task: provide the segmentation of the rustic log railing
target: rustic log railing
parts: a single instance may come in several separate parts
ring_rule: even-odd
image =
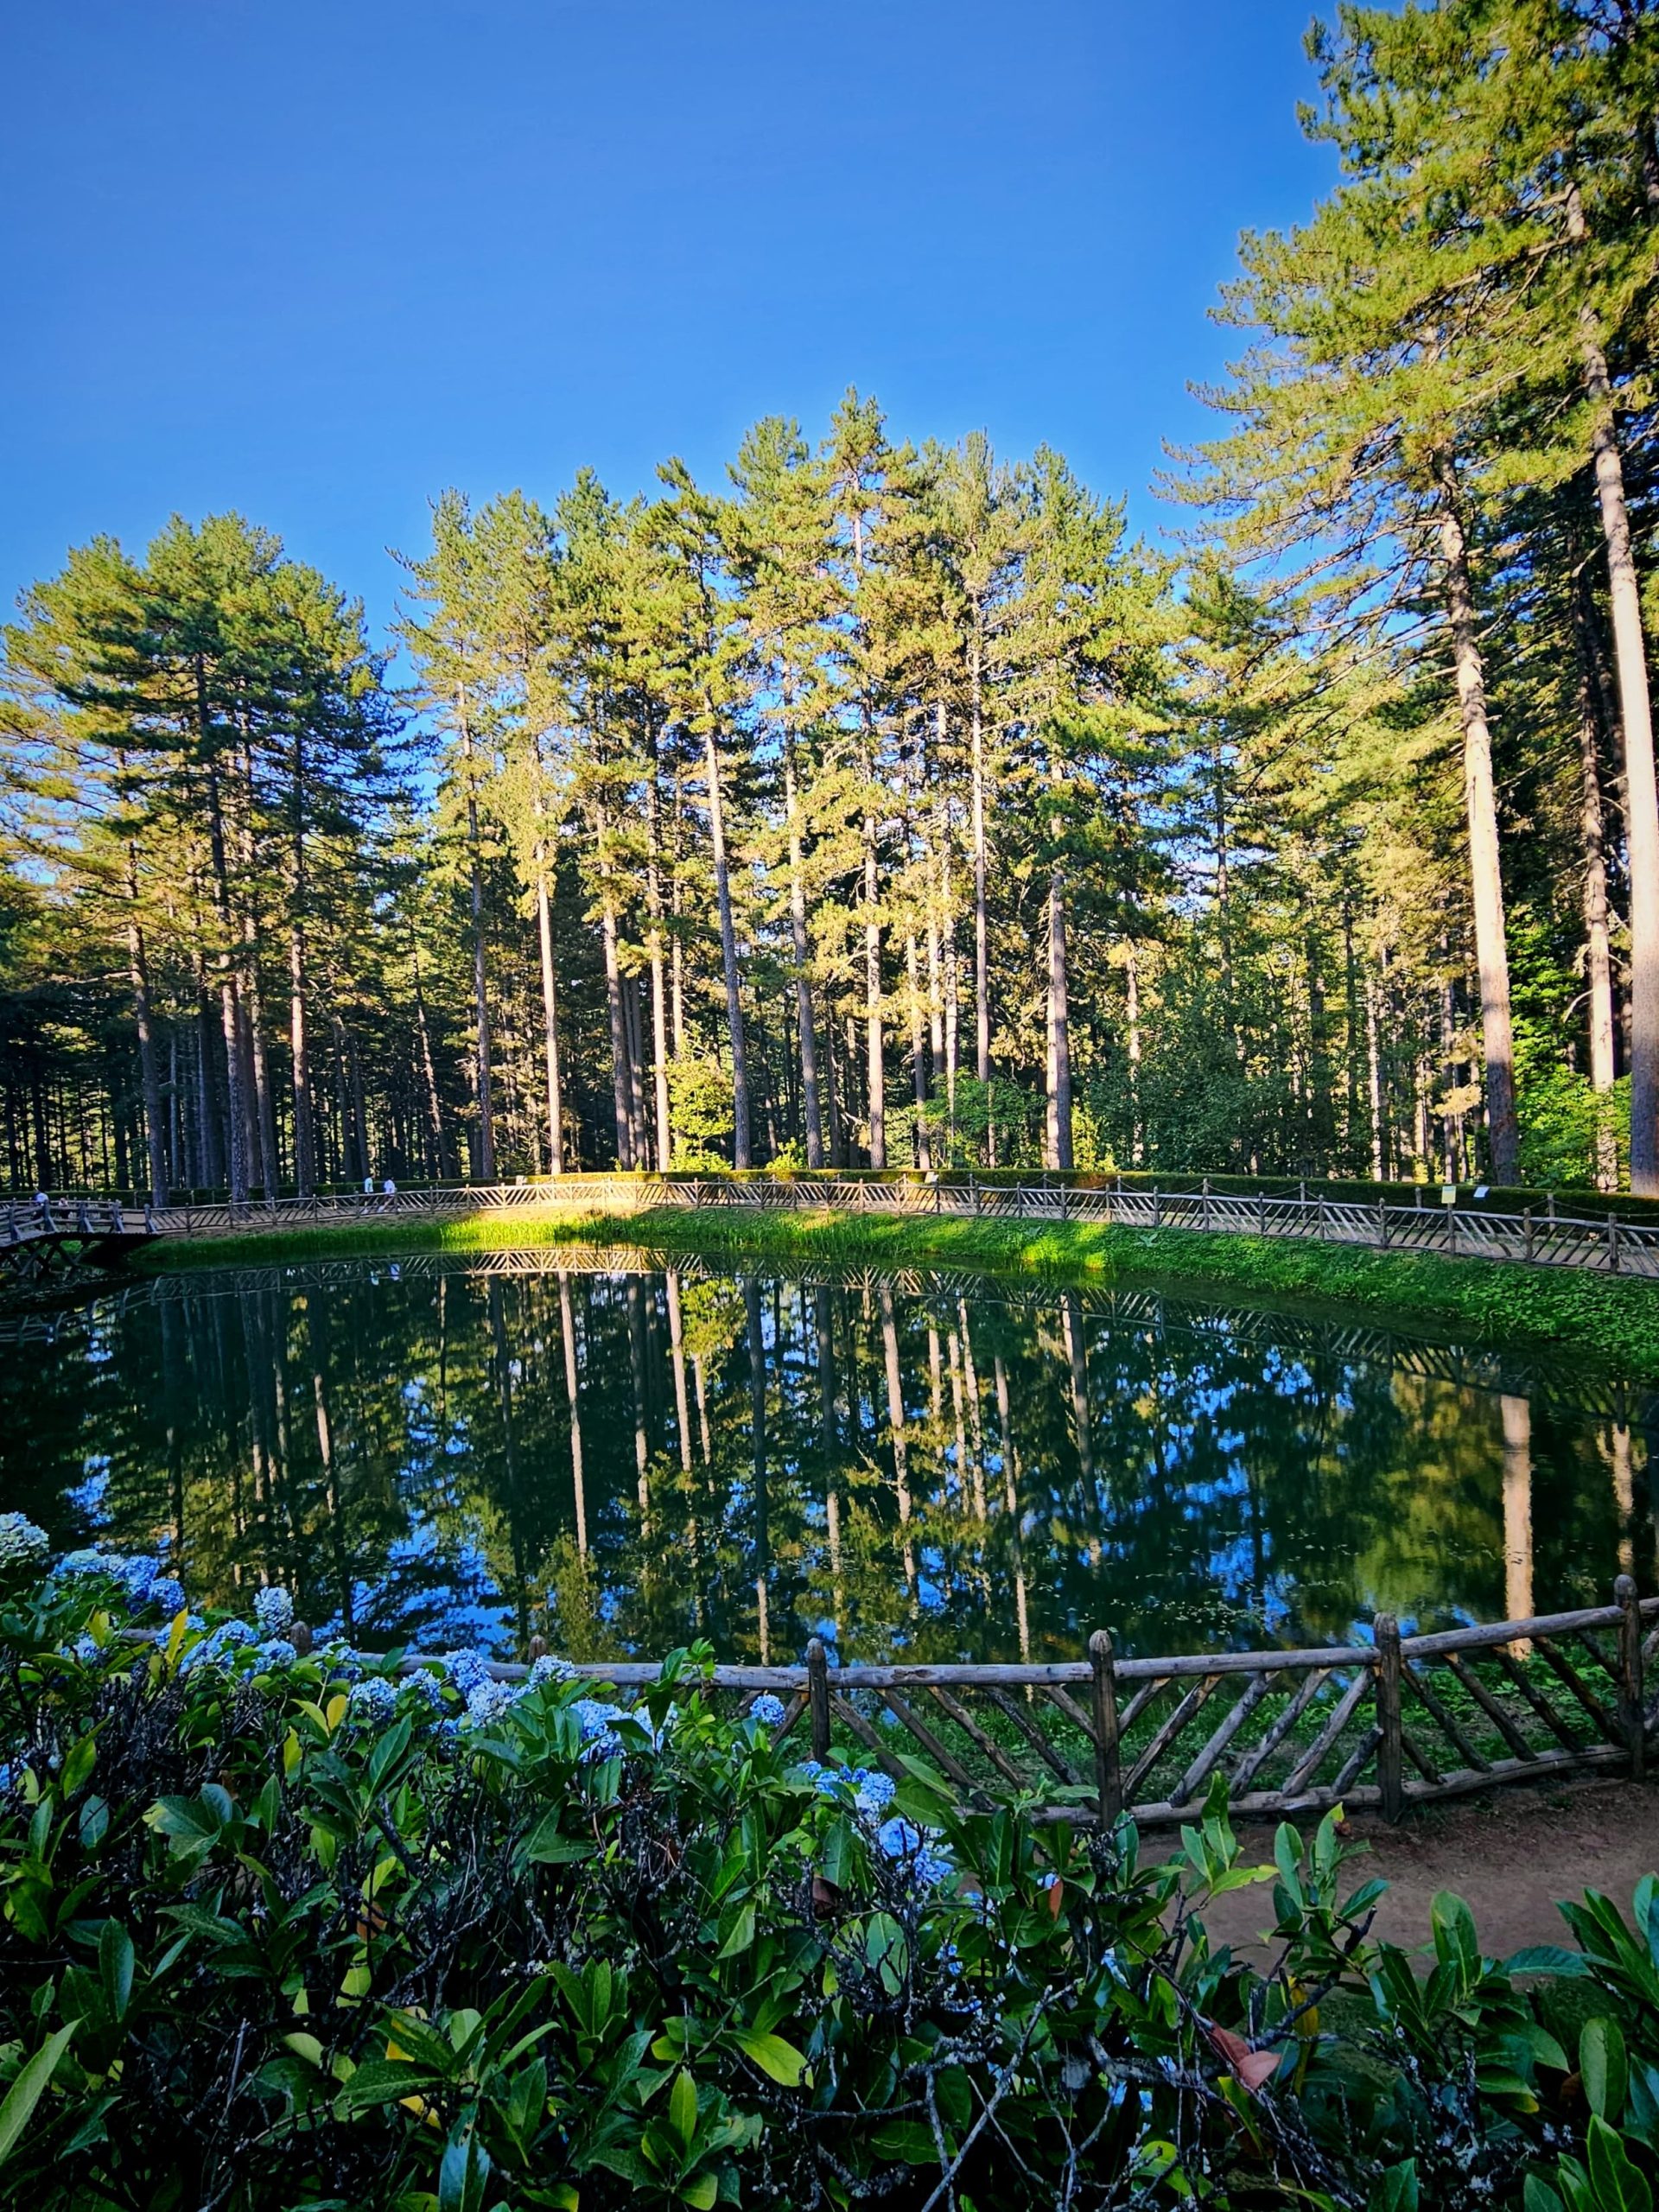
[[[1409,1808],[1507,1786],[1602,1770],[1643,1780],[1659,1735],[1659,1698],[1647,1689],[1659,1648],[1659,1597],[1641,1599],[1629,1575],[1619,1575],[1610,1605],[1404,1637],[1391,1616],[1377,1616],[1369,1644],[1142,1658],[1118,1656],[1108,1630],[1095,1631],[1085,1660],[1030,1664],[834,1664],[822,1639],[810,1640],[804,1665],[716,1665],[706,1687],[746,1712],[764,1692],[785,1702],[775,1739],[794,1736],[821,1762],[836,1748],[903,1778],[906,1757],[921,1756],[970,1804],[1016,1792],[1036,1802],[1041,1817],[1110,1826],[1127,1810],[1143,1826],[1162,1826],[1197,1817],[1214,1776],[1225,1777],[1235,1814],[1264,1818],[1320,1813],[1340,1802],[1396,1821]],[[658,1680],[657,1663],[588,1662],[575,1671],[626,1696]],[[525,1662],[495,1662],[496,1679],[523,1680]],[[422,1654],[404,1655],[405,1673],[435,1663]]]
[[[1199,1189],[1070,1185],[1052,1180],[992,1184],[976,1178],[661,1178],[649,1175],[575,1174],[541,1181],[490,1185],[442,1185],[286,1199],[124,1208],[118,1200],[53,1200],[43,1207],[13,1201],[0,1224],[0,1249],[43,1233],[44,1221],[59,1226],[83,1213],[102,1234],[203,1236],[339,1224],[459,1218],[476,1215],[566,1210],[626,1213],[658,1209],[753,1212],[799,1209],[1002,1220],[1059,1220],[1325,1241],[1370,1247],[1659,1277],[1659,1226],[1533,1207],[1511,1214],[1475,1207],[1414,1202],[1239,1193]]]

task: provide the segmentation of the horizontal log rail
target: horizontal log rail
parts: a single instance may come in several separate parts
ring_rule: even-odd
[[[493,1185],[421,1185],[365,1193],[139,1207],[112,1199],[10,1201],[0,1223],[0,1250],[67,1230],[114,1239],[148,1235],[196,1237],[312,1227],[569,1210],[628,1213],[658,1209],[750,1212],[804,1210],[1003,1220],[1057,1220],[1323,1241],[1371,1248],[1659,1277],[1659,1227],[1533,1208],[1513,1213],[1419,1203],[1232,1193],[1200,1188],[1081,1187],[1052,1181],[991,1185],[971,1175],[956,1179],[679,1178],[597,1173]]]
[[[715,1665],[704,1687],[747,1713],[764,1693],[784,1701],[777,1739],[798,1732],[821,1763],[836,1750],[904,1777],[906,1758],[919,1755],[948,1778],[965,1804],[987,1804],[1017,1790],[1049,1819],[1109,1826],[1126,1812],[1147,1827],[1193,1819],[1217,1775],[1227,1782],[1235,1811],[1265,1818],[1366,1806],[1396,1821],[1410,1807],[1575,1773],[1618,1772],[1641,1781],[1659,1737],[1659,1702],[1647,1685],[1659,1651],[1659,1597],[1641,1599],[1629,1575],[1618,1576],[1611,1605],[1408,1637],[1389,1615],[1376,1617],[1369,1644],[1120,1658],[1106,1630],[1095,1632],[1084,1659],[1031,1663],[834,1664],[823,1640],[810,1640],[804,1665]],[[658,1662],[594,1661],[577,1665],[577,1675],[636,1696],[660,1676]],[[493,1662],[494,1679],[521,1681],[543,1647],[536,1640],[530,1662]],[[440,1663],[424,1654],[404,1654],[405,1674]]]

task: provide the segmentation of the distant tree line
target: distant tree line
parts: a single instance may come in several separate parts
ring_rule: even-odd
[[[1452,0],[1432,8],[1349,8],[1309,42],[1323,98],[1305,127],[1338,149],[1342,181],[1302,228],[1248,238],[1223,311],[1249,339],[1214,403],[1221,432],[1169,472],[1194,527],[1179,556],[1152,550],[1050,450],[1010,462],[976,434],[952,446],[899,442],[874,402],[850,392],[817,441],[782,418],[755,425],[717,488],[669,461],[652,495],[618,499],[586,471],[558,499],[438,498],[429,546],[406,557],[396,660],[370,645],[360,607],[239,516],[173,522],[141,556],[100,539],[24,596],[4,639],[4,873],[0,877],[0,1088],[9,1182],[297,1192],[367,1174],[495,1177],[605,1165],[1109,1166],[1659,1185],[1659,834],[1648,669],[1655,528],[1652,356],[1659,219],[1657,11],[1640,0]]]

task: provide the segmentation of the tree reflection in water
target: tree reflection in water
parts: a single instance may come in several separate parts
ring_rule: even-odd
[[[1649,1587],[1655,1570],[1650,1402],[1620,1385],[1436,1344],[1144,1291],[1002,1294],[957,1280],[809,1283],[668,1269],[626,1274],[564,1255],[507,1275],[448,1262],[343,1263],[196,1276],[144,1286],[60,1317],[51,1343],[0,1340],[0,1494],[62,1541],[169,1547],[198,1597],[223,1604],[266,1576],[295,1588],[304,1616],[365,1643],[442,1647],[474,1637],[505,1652],[538,1631],[577,1657],[655,1654],[702,1635],[728,1656],[794,1658],[816,1629],[857,1656],[1076,1657],[1097,1624],[1131,1652],[1341,1639],[1382,1607],[1426,1626],[1594,1600],[1624,1563]]]

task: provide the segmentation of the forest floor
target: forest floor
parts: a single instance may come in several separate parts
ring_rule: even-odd
[[[1208,1289],[1326,1312],[1335,1304],[1413,1327],[1497,1344],[1583,1352],[1627,1380],[1659,1382],[1659,1282],[1520,1264],[1395,1253],[1309,1241],[1078,1223],[998,1221],[818,1211],[786,1212],[664,1209],[616,1217],[516,1209],[446,1221],[407,1220],[193,1239],[169,1237],[140,1252],[135,1263],[148,1271],[403,1250],[475,1251],[497,1248],[600,1243],[652,1253],[680,1251],[796,1266],[912,1266],[974,1269],[988,1274],[1039,1275],[1058,1285],[1154,1279],[1189,1293]]]
[[[1490,1796],[1418,1808],[1394,1827],[1373,1815],[1357,1814],[1344,1827],[1353,1856],[1347,1869],[1351,1888],[1375,1876],[1390,1885],[1377,1909],[1374,1934],[1413,1948],[1427,1942],[1433,1895],[1450,1890],[1470,1904],[1485,1955],[1502,1957],[1526,1945],[1573,1942],[1555,1905],[1593,1888],[1609,1896],[1629,1919],[1634,1885],[1643,1875],[1659,1871],[1659,1784],[1599,1778],[1535,1790],[1515,1786]],[[1204,1916],[1213,1940],[1259,1954],[1262,1933],[1273,1923],[1270,1883],[1222,1897]],[[1273,1827],[1241,1821],[1239,1831],[1245,1865],[1272,1860]]]

